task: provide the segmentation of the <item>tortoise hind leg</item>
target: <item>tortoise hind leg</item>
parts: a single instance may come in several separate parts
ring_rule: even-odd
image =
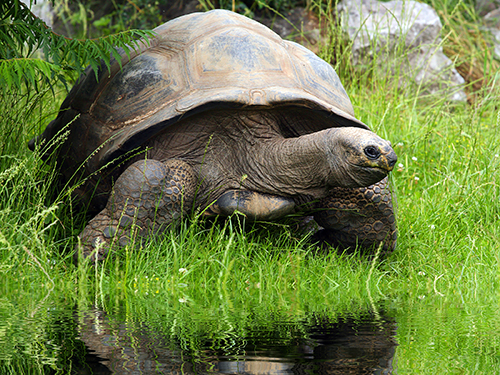
[[[390,253],[395,249],[397,238],[397,231],[391,193],[387,177],[378,183],[365,188],[350,189],[346,188],[335,188],[333,194],[319,203],[321,210],[315,213],[314,217],[318,224],[325,228],[317,237],[343,249],[358,247],[366,251],[375,251],[382,242],[382,253]]]
[[[101,260],[106,256],[112,243],[124,247],[136,234],[143,236],[160,232],[171,223],[189,212],[193,204],[196,186],[196,179],[193,170],[187,163],[177,160],[169,160],[165,162],[154,160],[142,160],[134,163],[123,172],[114,184],[113,191],[104,209],[90,221],[79,236],[79,238],[83,246],[83,257],[92,256],[93,260]]]

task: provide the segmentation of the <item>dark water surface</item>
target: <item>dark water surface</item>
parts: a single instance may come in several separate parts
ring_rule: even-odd
[[[110,284],[108,293],[94,292],[72,282],[57,289],[52,284],[41,285],[30,280],[10,280],[6,277],[0,281],[0,375],[23,374],[204,374],[208,373],[241,374],[500,374],[500,334],[499,293],[492,287],[490,293],[463,293],[459,290],[438,289],[432,284],[425,284],[419,290],[382,295],[356,293],[356,289],[331,292],[327,298],[316,290],[271,293],[255,287],[238,294],[238,289],[231,294],[198,286],[189,290],[182,283],[176,283],[177,289],[161,288],[150,281],[150,287],[141,291],[141,284],[132,290]]]
[[[108,297],[96,299],[94,307],[83,295],[81,302],[75,296],[52,293],[43,298],[29,300],[20,289],[18,300],[15,294],[0,296],[0,374],[200,374],[211,373],[236,374],[500,374],[500,317],[497,306],[482,303],[477,295],[406,295],[374,304],[371,300],[341,300],[337,303],[323,304],[308,300],[287,300],[279,304],[239,303],[236,309],[228,299],[213,300],[209,305],[177,298],[168,300],[159,297],[127,295],[124,299]]]
[[[394,339],[396,324],[391,318],[366,313],[356,318],[345,316],[335,321],[325,315],[312,314],[301,322],[281,320],[280,317],[246,327],[235,327],[227,332],[215,332],[209,318],[206,322],[198,322],[197,337],[179,337],[173,334],[168,323],[163,330],[153,322],[124,321],[118,316],[111,317],[101,310],[96,309],[80,313],[77,338],[85,345],[85,360],[78,359],[78,373],[83,374],[158,374],[202,374],[209,373],[238,374],[304,374],[308,373],[335,374],[381,374],[392,373],[396,344]]]

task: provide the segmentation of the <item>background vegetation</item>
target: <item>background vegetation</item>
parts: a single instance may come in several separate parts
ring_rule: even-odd
[[[71,372],[67,359],[83,349],[75,346],[75,325],[71,310],[82,311],[95,305],[111,313],[120,306],[127,318],[141,320],[161,305],[169,319],[177,319],[178,337],[194,338],[199,327],[185,323],[191,311],[210,311],[216,321],[249,323],[238,312],[258,306],[261,311],[286,313],[289,319],[299,323],[308,312],[324,312],[334,320],[345,314],[385,311],[397,320],[397,364],[399,373],[437,373],[446,369],[452,373],[499,372],[499,311],[500,249],[499,130],[498,66],[471,3],[456,1],[432,2],[442,18],[445,51],[467,72],[469,103],[451,104],[441,97],[418,99],[412,87],[398,88],[377,73],[376,63],[361,70],[349,64],[349,44],[341,35],[333,17],[323,11],[318,14],[328,26],[330,44],[322,47],[323,57],[334,64],[354,105],[357,116],[394,145],[401,163],[391,176],[398,203],[399,240],[396,252],[385,259],[369,259],[359,254],[348,255],[331,252],[318,254],[306,235],[298,237],[293,227],[285,223],[244,226],[238,218],[215,226],[196,220],[135,252],[128,248],[94,269],[83,261],[76,267],[71,260],[76,238],[86,219],[73,210],[68,192],[53,192],[50,182],[54,177],[53,166],[42,163],[38,152],[32,153],[24,145],[54,117],[67,91],[64,82],[73,82],[83,66],[105,56],[111,44],[127,43],[142,33],[128,33],[108,39],[84,40],[60,38],[20,8],[10,8],[0,23],[0,106],[5,109],[0,114],[0,345],[1,373]],[[80,2],[76,10],[67,2],[58,2],[59,14],[73,38],[93,37],[134,27],[151,28],[164,21],[154,10],[163,3],[116,1],[105,15],[93,10],[96,2]],[[255,12],[267,6],[237,1],[234,6]],[[216,4],[200,0],[199,9],[215,6],[233,7],[233,2]],[[325,10],[333,4],[308,2],[304,5]],[[26,37],[15,39],[11,34],[24,29]],[[44,50],[47,60],[38,60],[37,48]],[[223,334],[214,326],[213,336]],[[1,4],[18,5],[17,0]]]

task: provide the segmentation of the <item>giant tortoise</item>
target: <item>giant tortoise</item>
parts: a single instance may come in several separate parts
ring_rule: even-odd
[[[62,133],[62,140],[46,152],[56,154],[62,185],[78,186],[74,191],[95,214],[79,236],[83,247],[83,254],[98,259],[104,258],[112,245],[125,246],[135,234],[144,237],[160,233],[172,223],[198,209],[206,215],[229,216],[237,210],[252,220],[273,220],[298,211],[314,218],[334,245],[368,249],[381,246],[386,253],[394,249],[397,236],[395,218],[387,177],[397,159],[390,143],[376,135],[362,122],[355,118],[351,102],[333,68],[306,48],[281,38],[262,24],[230,11],[216,10],[204,13],[194,13],[175,19],[155,28],[156,36],[128,56],[121,51],[121,65],[114,60],[109,70],[103,66],[97,77],[89,67],[66,98],[56,119],[49,124],[43,133],[30,142],[30,148],[49,143]]]

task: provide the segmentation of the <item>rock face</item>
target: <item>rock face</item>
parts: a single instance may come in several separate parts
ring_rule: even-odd
[[[22,2],[31,9],[34,14],[45,22],[47,26],[52,27],[54,23],[55,16],[53,7],[50,1],[44,0],[37,0],[36,4],[30,4],[30,0],[23,0]]]
[[[486,30],[490,32],[493,37],[495,58],[500,59],[500,7],[494,10],[493,10],[484,16],[484,21],[486,25]]]
[[[446,95],[449,100],[456,101],[466,101],[466,95],[462,88],[465,82],[454,67],[452,61],[442,52],[440,33],[442,26],[438,15],[429,5],[412,1],[403,1],[397,0],[383,3],[375,0],[344,0],[337,6],[342,22],[343,31],[346,31],[353,43],[352,48],[354,64],[370,64],[374,58],[380,63],[379,69],[387,69],[386,74],[393,75],[399,72],[399,85],[404,86],[413,81],[418,87],[421,94],[435,94]]]

